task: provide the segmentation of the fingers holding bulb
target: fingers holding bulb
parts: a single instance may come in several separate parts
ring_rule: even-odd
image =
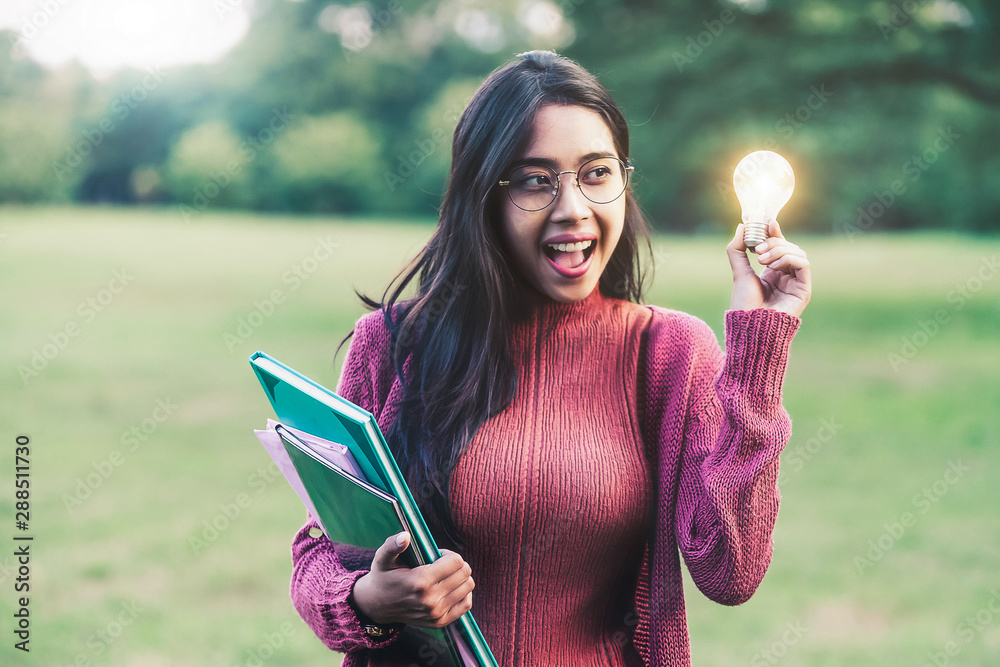
[[[744,225],[739,223],[734,237],[728,245],[727,249],[731,264],[734,270],[742,273],[751,268],[748,259],[747,251],[756,252],[758,264],[776,271],[793,274],[797,271],[808,267],[809,263],[806,253],[797,245],[788,241],[784,236],[777,221],[772,219],[768,224],[768,237],[752,249],[747,247],[744,240]]]
[[[758,260],[762,265],[775,271],[790,273],[809,267],[809,262],[804,251],[796,245],[786,242],[771,246],[764,252],[758,256]]]
[[[754,248],[759,263],[774,270],[782,270],[789,272],[809,265],[805,252],[798,246],[786,240],[776,220],[771,220],[768,225],[768,237]]]

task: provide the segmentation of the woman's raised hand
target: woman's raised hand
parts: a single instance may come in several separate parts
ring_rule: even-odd
[[[455,552],[442,549],[442,557],[433,563],[412,568],[397,564],[397,559],[409,545],[411,537],[407,531],[389,537],[376,552],[370,572],[355,581],[353,593],[354,603],[362,613],[379,624],[403,623],[420,627],[441,628],[456,620],[471,608],[474,583],[469,565]]]
[[[730,310],[750,310],[758,308],[768,308],[800,317],[811,297],[811,280],[809,262],[804,251],[784,238],[777,222],[772,220],[768,226],[769,238],[755,248],[759,251],[758,261],[765,267],[758,277],[751,265],[743,239],[744,224],[738,225],[734,239],[727,245],[727,253],[733,272],[734,282]]]

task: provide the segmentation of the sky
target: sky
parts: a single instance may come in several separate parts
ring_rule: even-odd
[[[13,31],[16,47],[43,64],[55,66],[77,59],[99,77],[106,76],[123,67],[146,69],[217,60],[241,40],[249,27],[253,0],[3,0],[0,4],[0,29]]]

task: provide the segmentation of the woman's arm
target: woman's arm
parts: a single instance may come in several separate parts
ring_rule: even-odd
[[[350,553],[338,554],[338,546],[332,543],[323,535],[314,519],[309,515],[306,524],[297,532],[292,545],[292,560],[293,570],[290,588],[292,602],[302,618],[324,644],[332,649],[345,652],[388,645],[398,638],[399,629],[395,628],[385,636],[376,640],[369,637],[362,630],[363,620],[353,600],[352,594],[355,582],[369,571],[371,559],[354,558]],[[338,394],[378,416],[382,406],[376,395],[375,363],[379,354],[387,354],[387,346],[381,344],[380,325],[381,312],[377,311],[366,315],[359,320],[349,347],[337,388]]]
[[[296,535],[292,547],[293,572],[290,589],[292,602],[299,614],[320,640],[329,648],[343,652],[387,646],[398,638],[400,627],[392,627],[387,635],[377,639],[369,638],[361,627],[370,621],[363,619],[354,603],[352,594],[355,581],[368,572],[368,564],[361,569],[347,569],[336,546],[323,535],[312,516]],[[320,536],[311,537],[311,532]]]
[[[720,360],[713,338],[692,360],[689,378],[692,382],[684,427],[676,513],[676,539],[695,583],[708,597],[724,604],[738,604],[749,598],[760,583],[770,562],[773,530],[779,505],[777,483],[779,455],[790,437],[790,419],[781,404],[781,389],[789,346],[812,292],[809,262],[803,250],[785,239],[776,221],[769,222],[769,239],[756,247],[763,269],[759,277],[751,266],[743,240],[742,224],[726,249],[733,273],[732,308],[726,315],[726,352],[717,377],[713,371]]]
[[[726,315],[726,352],[723,359],[712,336],[692,366],[692,388],[683,434],[675,524],[678,545],[696,585],[707,597],[724,604],[741,604],[751,596],[764,576],[771,558],[772,534],[778,510],[777,478],[780,453],[790,437],[790,419],[781,404],[781,387],[790,343],[800,319],[774,310],[760,309],[749,311],[729,311]]]
[[[790,419],[781,404],[781,389],[789,347],[812,290],[806,253],[783,238],[776,222],[771,223],[760,277],[753,271],[742,238],[742,224],[727,249],[734,280],[731,310],[726,313],[726,346],[723,354],[710,328],[697,318],[653,306],[640,377],[643,429],[657,460],[659,522],[651,558],[652,583],[673,582],[679,549],[696,585],[708,597],[723,604],[738,604],[749,598],[763,578],[771,557],[771,538],[778,510],[778,458],[790,435]],[[669,591],[656,594],[676,611],[684,606]]]
[[[443,557],[434,563],[413,568],[397,566],[394,559],[408,547],[407,536],[402,544],[396,544],[392,535],[375,553],[332,543],[320,532],[314,520],[310,518],[294,538],[292,553],[293,572],[290,591],[294,606],[316,635],[330,648],[343,651],[386,646],[398,639],[403,623],[426,627],[443,627],[471,608],[474,584],[468,564],[457,554],[444,550]],[[337,390],[338,394],[371,412],[383,429],[392,418],[385,404],[392,388],[393,366],[388,358],[389,338],[381,312],[377,311],[360,318],[347,354]],[[375,641],[363,633],[362,626],[371,623],[388,626],[391,632]]]

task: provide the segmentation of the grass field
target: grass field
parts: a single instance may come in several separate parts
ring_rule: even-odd
[[[228,666],[337,664],[299,619],[288,600],[289,541],[304,515],[285,481],[262,474],[269,460],[251,433],[272,414],[246,359],[260,348],[332,387],[336,382],[335,347],[362,311],[353,288],[375,295],[430,233],[428,224],[219,214],[184,222],[175,211],[0,208],[0,340],[5,357],[0,414],[3,461],[0,465],[0,617],[0,665]],[[708,602],[687,582],[694,665],[994,665],[1000,660],[1000,280],[1000,240],[929,235],[800,238],[814,265],[815,294],[793,347],[784,396],[795,432],[783,458],[782,505],[772,566],[755,598],[742,607],[726,608]],[[721,238],[657,237],[656,282],[648,301],[694,313],[720,333],[730,280]],[[30,655],[14,650],[15,564],[14,447],[18,433],[31,439]]]

